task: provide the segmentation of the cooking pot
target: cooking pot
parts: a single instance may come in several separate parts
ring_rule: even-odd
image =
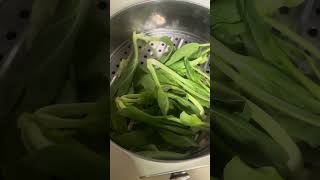
[[[191,42],[209,42],[210,36],[210,14],[209,10],[210,4],[209,0],[198,1],[182,0],[177,1],[169,0],[146,0],[148,1],[135,0],[123,1],[111,0],[110,4],[111,8],[110,31],[110,72],[111,84],[116,79],[115,75],[121,59],[126,58],[132,53],[132,48],[130,39],[133,31],[142,32],[148,35],[155,36],[169,36],[177,47],[180,47],[184,44]],[[132,159],[138,171],[140,177],[147,177],[160,175],[180,172],[177,177],[188,179],[188,174],[182,172],[187,170],[210,166],[210,146],[206,147],[204,150],[188,159],[182,160],[161,160],[153,159],[141,156],[133,152],[128,151],[110,140],[110,146],[115,147],[124,152]],[[149,57],[160,57],[167,48],[160,43],[154,42],[152,47],[157,50],[153,52],[148,50],[148,48],[141,47],[139,51],[139,61],[144,62]],[[210,71],[209,64],[205,64],[202,68],[208,72]],[[147,63],[139,63],[144,66]]]

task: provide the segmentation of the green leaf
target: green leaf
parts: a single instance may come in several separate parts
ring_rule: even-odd
[[[172,152],[168,151],[141,151],[136,153],[138,153],[138,154],[143,156],[152,158],[156,159],[171,160],[179,160],[187,158],[189,155],[190,154],[185,154]]]
[[[239,36],[241,34],[248,30],[246,30],[246,25],[242,22],[241,17],[238,11],[237,6],[237,1],[235,0],[217,0],[212,3],[212,5],[210,10],[211,12],[211,33],[214,37],[218,39],[224,43],[227,44],[235,50],[239,50],[242,49],[242,41]]]
[[[287,0],[270,0],[268,1],[254,0],[257,11],[260,15],[268,15],[270,16],[276,13],[280,7],[285,6],[286,6],[283,2]]]
[[[285,74],[278,69],[258,59],[248,56],[244,56],[233,52],[227,48],[218,41],[214,40],[215,44],[215,49],[214,53],[218,54],[222,58],[235,69],[245,78],[259,87],[271,94],[286,101],[291,104],[312,112],[316,113],[320,111],[320,102],[312,96],[312,94],[302,87],[302,86]]]
[[[59,95],[57,95],[57,97],[54,102],[56,104],[68,103],[72,102],[76,102],[77,100],[76,83],[75,75],[73,66],[70,66],[69,70],[69,74],[61,90],[60,91]]]
[[[239,157],[234,157],[226,166],[224,170],[224,180],[251,180],[284,180],[279,174],[273,167],[269,167],[253,168],[241,161]]]
[[[307,62],[311,71],[313,71],[314,75],[320,80],[320,68],[317,63],[317,60],[314,58],[310,56],[300,48],[297,47],[293,44],[280,38],[277,38],[277,41],[283,50],[294,60],[299,61],[296,63],[299,67],[300,62],[303,60]],[[307,72],[309,70],[308,68]]]
[[[85,0],[83,1],[78,1],[71,7],[67,9],[68,13],[59,21],[51,23],[43,28],[34,39],[31,48],[27,50],[26,54],[23,57],[23,61],[28,61],[26,69],[33,69],[32,72],[28,72],[25,76],[26,79],[24,83],[26,91],[22,100],[18,107],[19,111],[30,111],[34,109],[48,104],[53,101],[61,87],[62,86],[70,64],[72,60],[72,56],[77,37],[78,37],[79,30],[83,25],[85,21],[91,1]],[[34,97],[38,97],[35,102]]]
[[[203,101],[208,102],[210,101],[210,92],[206,91],[202,86],[188,79],[186,79],[182,77],[178,74],[160,62],[154,59],[148,59],[148,62],[146,63],[151,64],[157,66],[163,70],[167,75],[167,76],[171,76],[172,80],[176,82],[180,86],[192,95],[194,95],[194,97],[196,97],[203,100]]]
[[[283,100],[278,98],[267,92],[261,88],[257,87],[256,84],[249,81],[244,77],[242,77],[240,73],[237,72],[233,69],[223,62],[224,60],[217,56],[214,56],[216,59],[213,63],[222,71],[228,76],[242,89],[250,93],[254,97],[259,99],[263,102],[271,106],[276,109],[291,116],[316,126],[320,126],[319,121],[318,122],[319,117],[315,114],[311,113],[310,112],[299,108],[290,104]]]
[[[158,147],[154,144],[148,144],[146,145],[137,147],[132,149],[133,151],[137,152],[141,151],[139,152],[144,151],[159,151]]]
[[[247,101],[248,105],[251,109],[251,115],[254,120],[277,142],[287,153],[289,157],[288,164],[288,166],[293,173],[300,173],[303,168],[303,161],[301,153],[298,147],[289,136],[285,130],[268,114],[265,112],[259,107],[253,103],[249,101]]]
[[[135,75],[136,70],[138,66],[138,46],[137,42],[138,40],[142,40],[146,42],[155,41],[164,41],[169,44],[171,40],[169,41],[168,37],[154,37],[146,36],[143,34],[136,34],[134,31],[133,36],[133,45],[134,51],[133,58],[125,68],[124,68],[122,73],[118,76],[116,80],[111,86],[111,97],[117,96],[121,96],[129,92],[129,90],[132,86],[133,78]]]
[[[172,93],[168,93],[169,98],[172,99],[179,104],[179,105],[183,107],[182,109],[183,109],[187,112],[192,114],[194,113],[200,116],[200,110],[193,104],[185,98],[179,96]]]
[[[318,99],[320,99],[320,85],[317,84],[309,78],[297,67],[293,63],[286,53],[281,49],[276,41],[273,37],[270,31],[270,26],[264,22],[264,19],[257,13],[257,9],[255,8],[255,4],[254,0],[246,0],[248,1],[239,0],[239,7],[242,17],[244,18],[247,25],[250,30],[252,35],[264,58],[272,64],[277,67],[284,72],[290,75],[300,83],[308,90]]]
[[[109,132],[110,124],[110,105],[109,96],[105,94],[103,94],[97,99],[93,106],[90,110],[87,115],[83,120],[91,123],[81,131],[85,131],[87,135],[92,135],[105,136],[105,134]]]
[[[109,67],[107,66],[106,57],[108,57],[109,40],[108,39],[108,27],[107,18],[110,18],[102,15],[98,15],[96,12],[96,4],[92,2],[91,6],[88,17],[87,16],[84,26],[80,30],[79,35],[75,48],[73,58],[73,63],[76,81],[77,93],[79,101],[87,102],[90,101],[95,101],[100,95],[105,93],[109,84],[105,74],[109,74]],[[89,37],[88,34],[92,34]]]
[[[50,0],[45,2],[40,0],[35,0],[33,3],[32,8],[32,12],[30,20],[30,24],[28,27],[26,35],[26,39],[27,47],[31,48],[32,45],[35,38],[38,34],[40,32],[48,25],[50,21],[56,13],[57,7],[60,2],[60,0]]]
[[[148,92],[142,92],[138,94],[130,94],[124,95],[118,98],[124,103],[127,105],[150,105],[154,102],[154,98],[152,93]]]
[[[188,58],[184,58],[184,62],[186,70],[187,77],[193,81],[198,83],[201,82],[201,78],[200,74],[197,73],[192,66]]]
[[[295,7],[303,3],[305,1],[303,0],[282,0],[284,5],[290,7]]]
[[[308,124],[301,121],[297,121],[296,119],[288,117],[282,116],[275,116],[275,118],[279,123],[295,141],[298,143],[304,142],[310,145],[311,147],[316,148],[320,146],[320,140],[319,127],[313,126]]]
[[[158,104],[163,115],[167,115],[170,106],[167,92],[164,92],[162,88],[159,80],[157,76],[157,74],[152,64],[148,63],[147,62],[147,67],[155,83],[157,92],[156,94],[158,102]]]
[[[169,67],[171,68],[171,69],[176,71],[177,73],[181,75],[185,75],[186,71],[186,69],[184,61],[180,61],[176,63],[175,63]],[[193,68],[197,66],[198,65],[206,63],[209,60],[208,57],[204,56],[200,56],[195,59],[193,61],[192,58],[190,60],[189,58],[191,67],[193,67]]]
[[[147,74],[145,75],[141,78],[137,84],[141,86],[142,86],[145,91],[154,92],[155,92],[156,85],[155,84],[155,83],[152,78],[150,74]]]
[[[302,167],[303,167],[302,160],[301,152],[297,146],[288,135],[286,131],[268,114],[255,104],[239,94],[239,93],[227,87],[220,83],[216,84],[216,89],[221,90],[226,93],[230,96],[235,96],[243,100],[244,101],[246,101],[245,106],[245,110],[249,111],[247,116],[245,117],[249,116],[247,119],[255,121],[262,128],[272,137],[274,141],[278,143],[287,153],[289,158],[289,160],[287,164],[290,169],[292,173],[301,173]]]
[[[236,24],[235,27],[232,26],[234,25],[225,25],[223,26],[219,26],[212,30],[212,35],[217,39],[227,45],[233,50],[239,52],[243,51],[244,46],[243,41],[240,36],[241,33],[243,33],[242,27],[239,31]],[[230,30],[228,29],[232,29],[233,30]],[[241,23],[240,25],[242,25]],[[236,28],[234,29],[232,28]]]
[[[153,116],[144,112],[133,106],[129,106],[125,107],[121,107],[121,109],[119,109],[119,114],[124,117],[131,118],[134,120],[147,124],[151,126],[165,129],[176,132],[176,133],[181,134],[187,135],[194,134],[189,130],[191,129],[186,129],[186,126],[184,126],[180,123],[180,119],[176,118],[172,116]]]
[[[255,57],[259,59],[262,59],[263,57],[260,52],[260,51],[255,43],[255,41],[253,39],[252,34],[251,36],[250,32],[246,32],[246,33],[241,34],[241,38],[243,43],[246,50],[246,54],[250,55],[251,56]]]
[[[34,113],[35,119],[35,121],[45,127],[50,129],[57,128],[85,128],[95,121],[93,120],[95,119],[88,119],[81,117],[83,116],[87,116],[90,111],[92,111],[95,107],[95,103],[78,103],[74,104],[56,105],[55,105],[43,108]],[[56,114],[55,111],[59,111]],[[94,117],[97,118],[102,118],[100,117]],[[54,113],[50,113],[50,111],[52,112]]]
[[[73,179],[85,180],[92,179],[107,179],[108,175],[106,174],[106,170],[108,167],[106,158],[93,152],[82,146],[72,145],[58,145],[39,150],[32,153],[26,156],[23,160],[25,165],[27,165],[31,168],[43,173],[58,177],[58,178]]]
[[[31,178],[35,178],[35,180],[47,180],[47,179],[37,172],[32,171],[27,168],[21,167],[19,166],[21,158],[26,153],[26,149],[24,146],[21,138],[20,129],[17,128],[17,122],[13,119],[9,119],[11,120],[9,125],[5,126],[6,127],[1,130],[0,144],[1,148],[0,149],[0,159],[1,177],[4,179],[20,180],[21,179],[31,177]]]
[[[202,126],[207,127],[208,125],[206,124],[199,118],[194,114],[192,114],[190,115],[183,111],[180,115],[180,119],[183,124],[192,127]]]
[[[195,147],[199,146],[197,144],[192,138],[185,136],[178,135],[172,132],[164,130],[160,130],[162,131],[159,131],[160,136],[168,143],[174,146],[183,148],[190,147]]]
[[[241,17],[237,9],[237,7],[236,0],[215,0],[214,2],[213,0],[212,6],[210,10],[211,14],[211,25],[222,24],[233,24],[237,22],[241,21]]]
[[[219,137],[223,137],[223,141],[238,155],[247,162],[253,164],[257,166],[266,165],[271,165],[276,167],[281,173],[288,174],[288,169],[287,165],[288,159],[288,155],[280,145],[271,138],[271,137],[252,125],[247,121],[243,119],[235,114],[229,113],[215,107],[214,116],[215,120],[214,131]]]
[[[68,104],[59,104],[51,105],[40,108],[37,110],[36,110],[35,114],[45,114],[59,117],[64,118],[73,118],[78,119],[76,118],[82,117],[87,114],[90,110],[94,108],[95,103],[72,103]]]
[[[128,149],[129,149],[145,145],[149,144],[149,138],[153,136],[153,132],[151,130],[145,129],[143,130],[138,130],[132,131],[122,134],[121,135],[112,137],[112,139],[120,145]]]
[[[167,66],[169,66],[183,59],[184,58],[188,57],[197,52],[202,45],[197,43],[189,43],[191,44],[187,44],[178,49],[177,50],[165,64]]]
[[[34,116],[33,116],[30,114],[22,114],[18,121],[19,124],[19,128],[21,132],[21,138],[24,144],[24,145],[28,151],[33,151],[48,147],[54,145],[55,143],[48,139],[43,133],[40,127],[36,122]]]
[[[170,106],[169,101],[168,94],[161,89],[163,88],[158,88],[157,93],[157,97],[159,106],[161,111],[163,115],[167,115],[169,110],[169,104]]]
[[[111,111],[111,130],[116,132],[117,133],[124,133],[128,131],[128,126],[126,121],[125,118],[118,113],[117,112],[117,108],[115,104],[113,103],[112,102]]]
[[[167,62],[170,58],[176,49],[176,48],[170,38],[171,37],[166,36],[162,36],[160,40],[165,43],[168,47],[168,51],[165,56],[164,54],[160,59],[159,61],[163,63]]]
[[[299,35],[294,31],[290,30],[286,25],[280,23],[273,19],[269,17],[265,16],[264,19],[266,23],[267,23],[274,28],[278,30],[287,37],[291,40],[300,45],[301,47],[306,49],[307,50],[317,58],[320,59],[320,50],[316,47],[310,42]]]
[[[115,96],[121,96],[129,92],[129,90],[132,85],[132,81],[134,77],[135,72],[138,66],[138,47],[137,42],[139,38],[141,35],[137,34],[134,31],[133,36],[133,45],[134,53],[133,58],[125,67],[124,66],[122,71],[119,75],[113,84],[111,85],[110,90],[111,94],[109,95],[113,98]]]

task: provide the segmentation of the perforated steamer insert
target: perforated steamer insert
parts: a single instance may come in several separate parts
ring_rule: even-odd
[[[169,36],[174,43],[175,47],[179,48],[186,44],[195,42],[199,43],[203,43],[208,42],[198,36],[177,30],[173,30],[162,28],[157,29],[153,30],[143,33],[150,36]],[[146,60],[149,58],[153,58],[157,59],[164,54],[168,52],[168,47],[165,43],[156,41],[157,42],[151,42],[147,44],[147,43],[139,41],[138,47],[139,49],[139,62],[143,69],[146,65]],[[117,77],[115,76],[118,69],[120,61],[129,59],[133,55],[132,42],[129,40],[125,42],[112,53],[111,56],[110,76],[113,81]],[[210,72],[209,64],[205,63],[204,65],[201,65],[203,71],[209,74]]]

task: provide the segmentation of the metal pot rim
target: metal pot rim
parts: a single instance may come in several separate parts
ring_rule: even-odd
[[[145,0],[141,2],[138,2],[131,4],[123,9],[117,11],[113,14],[110,15],[110,19],[111,19],[123,13],[129,9],[133,7],[138,6],[143,4],[152,3],[159,3],[168,2],[172,2],[172,0]],[[181,0],[174,0],[177,2],[182,2],[195,5],[199,7],[205,8],[209,10],[209,8],[204,6],[200,3],[195,1]]]
[[[165,160],[149,158],[138,154],[134,152],[132,152],[122,147],[110,139],[110,145],[116,147],[117,149],[122,151],[126,153],[127,154],[133,155],[142,159],[154,162],[165,163],[178,163],[192,161],[198,159],[199,159],[210,156],[210,152],[206,153],[202,155],[186,159],[178,160]]]

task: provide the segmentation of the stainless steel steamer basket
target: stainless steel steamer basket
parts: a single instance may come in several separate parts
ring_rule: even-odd
[[[209,9],[198,4],[185,1],[174,1],[170,0],[152,1],[149,0],[132,5],[117,13],[111,16],[110,29],[110,72],[111,84],[116,79],[115,75],[121,60],[131,56],[133,52],[131,43],[132,31],[142,32],[152,36],[161,36],[165,35],[170,36],[176,47],[180,47],[185,44],[192,42],[209,42],[210,38],[210,15]],[[156,160],[140,156],[121,147],[111,140],[111,146],[115,146],[129,155],[134,161],[141,176],[151,176],[192,169],[209,165],[210,150],[209,146],[203,151],[190,159],[176,161]],[[157,58],[167,51],[167,45],[157,42],[151,42],[148,44],[139,44],[139,62],[142,67],[146,65],[145,61],[149,58]],[[210,73],[209,64],[205,64],[202,68],[206,73]]]

